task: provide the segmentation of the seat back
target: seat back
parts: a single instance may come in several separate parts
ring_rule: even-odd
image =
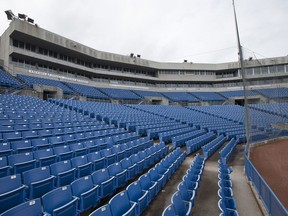
[[[123,215],[130,211],[131,206],[127,193],[127,191],[123,191],[117,194],[113,197],[111,199],[109,202],[109,204],[111,208],[112,215]],[[134,214],[132,213],[128,215],[136,215],[136,209],[135,207]]]
[[[93,181],[91,176],[90,175],[77,179],[71,183],[71,187],[73,195],[79,197],[81,196],[81,194],[86,192],[93,188]]]
[[[42,211],[41,202],[39,198],[37,199],[31,200],[16,206],[6,211],[2,214],[0,215],[5,216],[15,216],[20,214],[23,215],[36,215],[38,216],[43,215]]]
[[[92,173],[92,176],[91,174],[94,184],[99,185],[103,182],[109,179],[110,178],[108,170],[105,168],[103,168],[103,169],[95,171],[96,172]]]
[[[27,171],[23,172],[22,177],[23,175],[23,182],[25,185],[29,185],[34,182],[40,181],[46,179],[50,177],[50,169],[47,165],[47,167],[41,167],[37,168]]]
[[[0,191],[1,196],[0,203],[0,214],[5,211],[23,202],[24,202],[25,196],[25,190],[24,192],[25,187],[23,186],[21,182],[21,178],[20,174],[15,174],[17,175],[13,175],[0,178],[0,186],[1,184]]]
[[[138,202],[138,199],[141,198],[142,194],[142,190],[139,182],[137,181],[136,181],[132,183],[126,188],[128,189],[126,189],[129,199],[134,202]]]
[[[177,215],[175,211],[174,206],[175,205],[171,204],[167,206],[164,210],[162,214],[162,216],[176,216]]]
[[[88,160],[86,156],[78,156],[80,157],[76,157],[71,159],[71,163],[72,167],[77,167],[88,163]]]
[[[179,215],[190,215],[186,213],[191,212],[192,204],[191,202],[186,202],[189,203],[189,206],[186,206],[183,199],[182,199],[179,191],[178,191],[176,192],[172,195],[171,202],[173,203],[174,209],[178,216]]]
[[[71,188],[68,184],[67,186],[60,187],[53,190],[49,192],[42,196],[43,207],[44,211],[45,212],[51,215],[54,215],[52,211],[63,206],[71,201],[72,201],[72,193]],[[77,213],[75,211],[75,213],[73,215]]]
[[[9,155],[8,158],[9,164],[12,166],[16,164],[22,163],[24,162],[31,161],[35,158],[33,158],[33,154],[29,152],[27,153],[22,153],[13,155]]]
[[[108,166],[107,168],[110,176],[115,176],[119,173],[122,172],[122,168],[120,164],[121,163],[115,162],[117,163],[114,163]]]
[[[111,209],[110,211],[110,207],[107,203],[106,205],[104,205],[100,207],[91,213],[89,216],[112,216]]]
[[[50,165],[51,170],[51,174],[54,175],[56,175],[57,177],[58,174],[69,170],[72,169],[71,162],[68,160],[64,161],[61,161]]]

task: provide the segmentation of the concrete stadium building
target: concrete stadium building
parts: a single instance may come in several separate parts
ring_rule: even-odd
[[[24,17],[10,17],[10,25],[0,37],[0,214],[7,215],[41,215],[45,213],[52,215],[133,215],[194,215],[287,215],[287,164],[285,160],[287,149],[285,139],[288,133],[288,56],[260,59],[249,58],[244,61],[244,79],[238,62],[231,62],[215,64],[202,64],[186,61],[179,63],[150,61],[133,52],[123,55],[97,50],[44,29]],[[258,167],[249,159],[250,147],[264,146],[271,140],[281,139],[283,147],[270,158],[270,154],[258,154]],[[274,160],[273,178],[261,176],[265,169],[267,174]],[[245,107],[250,115],[244,115]],[[267,184],[267,179],[275,181]]]

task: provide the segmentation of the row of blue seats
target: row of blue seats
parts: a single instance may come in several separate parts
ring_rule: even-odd
[[[232,153],[235,149],[239,141],[233,138],[233,139],[230,140],[226,145],[219,153],[220,159],[224,165],[227,165],[227,163]]]
[[[226,142],[227,138],[222,135],[219,136],[215,139],[205,145],[201,147],[204,157],[205,160],[207,160],[210,156],[215,153],[217,149],[218,149]]]
[[[58,212],[58,207],[63,206],[59,209],[60,213],[66,214],[71,207],[70,202],[73,199],[72,195],[77,197],[79,207],[74,200],[72,205],[76,209],[76,213],[85,211],[90,208],[95,206],[102,199],[114,193],[116,189],[126,184],[129,180],[134,178],[139,174],[153,165],[167,154],[168,150],[167,146],[157,145],[141,151],[146,154],[144,158],[137,154],[132,155],[128,158],[124,158],[119,162],[111,163],[107,168],[103,168],[92,173],[92,170],[87,171],[78,177],[75,173],[78,171],[67,161],[59,162],[48,167],[37,168],[23,173],[23,182],[25,186],[22,183],[20,174],[0,178],[1,185],[6,186],[0,189],[0,213],[25,201],[25,192],[27,192],[27,199],[34,199],[42,196],[43,208],[49,214]],[[84,166],[79,166],[82,170],[89,166],[89,164]],[[45,199],[50,200],[50,203],[45,203]],[[6,206],[2,204],[9,202]],[[66,202],[69,197],[70,201],[66,203]],[[67,198],[67,190],[70,190],[68,194]]]
[[[205,161],[203,157],[202,159],[199,154],[197,154],[194,159],[192,163],[186,172],[186,173],[183,177],[181,182],[179,183],[177,187],[177,191],[172,195],[171,200],[171,204],[168,205],[164,210],[162,214],[162,216],[188,215],[192,215],[192,208],[195,204],[195,200],[201,179],[203,171],[205,165]]]
[[[230,176],[231,171],[232,173],[232,168],[226,168],[228,167],[224,164],[223,164],[221,160],[218,160],[218,180],[219,178],[218,184],[219,188],[218,193],[219,198],[218,207],[221,212],[220,216],[237,216],[239,215],[236,209],[236,204],[235,200],[233,196],[232,186],[232,182]]]
[[[94,132],[94,137],[105,136],[109,136],[110,134],[123,133],[127,133],[124,128],[119,128],[103,126],[89,126],[87,127],[74,127],[76,128],[69,127],[61,129],[60,128],[56,129],[49,129],[31,130],[27,129],[26,131],[20,131],[8,132],[0,133],[0,140],[3,141],[20,140],[32,138],[46,137],[50,137],[60,135],[68,135],[72,134],[72,136],[76,135],[80,133],[85,133],[86,135],[89,131],[90,133]]]
[[[192,139],[202,135],[207,132],[203,129],[199,129],[201,130],[197,130],[187,133],[175,136],[176,137],[172,137],[172,145],[174,149],[178,147],[181,147],[185,145],[185,142]]]
[[[151,202],[157,195],[165,185],[171,177],[176,170],[181,164],[184,160],[186,156],[185,152],[183,152],[178,148],[168,155],[158,163],[155,167],[150,169],[147,173],[140,176],[138,180],[130,184],[125,190],[120,192],[110,199],[109,203],[105,205],[100,207],[90,214],[90,216],[110,216],[127,215],[136,216],[141,215]]]
[[[185,142],[187,150],[187,154],[188,154],[192,153],[196,151],[204,145],[211,141],[217,137],[215,133],[211,132],[209,132],[195,138],[189,140]]]
[[[8,155],[21,153],[30,152],[45,148],[56,148],[62,146],[68,145],[68,146],[76,144],[80,142],[85,142],[93,140],[97,146],[102,144],[111,145],[119,144],[137,139],[140,137],[135,133],[126,133],[125,131],[112,133],[112,131],[118,131],[113,129],[107,132],[107,130],[83,133],[73,134],[69,134],[61,136],[57,136],[45,137],[40,138],[32,137],[35,134],[30,134],[31,139],[15,140],[16,141],[2,142],[0,145],[0,156],[8,156]]]
[[[95,129],[100,128],[116,128],[112,125],[106,125],[106,124],[102,122],[98,122],[94,120],[89,120],[85,119],[85,120],[81,122],[73,120],[57,122],[46,122],[38,119],[30,122],[26,118],[24,121],[18,122],[14,120],[1,120],[0,123],[0,132],[22,131],[33,130],[55,129],[59,129],[63,130],[66,128],[70,128],[75,129],[79,128],[88,129],[94,127]]]
[[[171,122],[170,120],[166,120],[162,118],[158,118],[156,117],[153,119],[139,120],[135,121],[134,119],[128,122],[122,122],[118,124],[118,127],[122,127],[126,128],[129,132],[135,132],[137,131],[137,127],[144,127],[146,125],[156,124],[159,125],[159,121],[160,122],[164,124],[166,123],[170,124]]]
[[[123,144],[109,145],[103,139],[103,143],[99,143],[91,141],[84,142],[84,144],[78,143],[72,144],[68,146],[59,146],[52,149],[51,148],[39,150],[37,151],[11,155],[8,156],[8,163],[6,157],[0,157],[0,177],[5,176],[11,174],[21,173],[30,169],[43,166],[47,166],[57,162],[62,161],[69,160],[76,157],[87,155],[90,162],[92,162],[97,159],[98,161],[102,158],[106,165],[108,165],[145,149],[153,145],[153,142],[147,138],[143,138],[135,140]],[[96,167],[93,166],[95,171]]]
[[[3,86],[12,87],[19,88],[23,85],[17,80],[10,74],[1,69],[0,70],[0,85]]]
[[[176,130],[163,132],[158,134],[160,142],[168,143],[172,142],[172,137],[178,136],[186,133],[191,132],[196,130],[197,129],[192,127],[188,127],[186,128],[178,129]]]
[[[179,123],[173,122],[162,122],[162,121],[159,123],[152,123],[139,126],[136,126],[136,131],[138,135],[144,136],[148,135],[149,132],[153,130],[156,130],[160,128],[165,128],[179,126]]]
[[[179,129],[187,128],[187,125],[179,124],[173,126],[169,125],[171,126],[165,126],[158,128],[152,129],[148,129],[147,132],[147,136],[151,139],[159,139],[159,133],[170,131],[173,131]]]

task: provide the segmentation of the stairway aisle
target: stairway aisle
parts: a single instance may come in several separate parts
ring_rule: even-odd
[[[220,209],[219,211],[218,204],[219,198],[217,194],[219,188],[218,187],[218,150],[216,153],[205,162],[205,165],[201,181],[200,180],[200,185],[195,201],[195,205],[192,210],[193,216],[215,215],[215,216],[220,214]]]
[[[172,176],[171,178],[162,190],[152,202],[149,207],[144,211],[142,215],[145,216],[157,216],[161,215],[164,210],[171,202],[171,198],[173,194],[177,189],[178,184],[182,181],[182,178],[185,174],[187,169],[188,169],[192,162],[194,158],[194,154],[192,155],[187,156],[183,163],[181,164],[177,170]]]

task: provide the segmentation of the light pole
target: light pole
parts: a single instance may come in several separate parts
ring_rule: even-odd
[[[244,65],[242,47],[240,41],[240,39],[238,27],[236,12],[234,0],[232,0],[233,9],[234,13],[235,24],[237,37],[238,53],[240,68],[240,73],[242,77],[243,90],[244,94],[244,107],[245,123],[246,135],[246,139],[245,154],[248,158],[249,154],[250,136],[250,119],[248,107],[247,90],[246,75],[244,69]]]

